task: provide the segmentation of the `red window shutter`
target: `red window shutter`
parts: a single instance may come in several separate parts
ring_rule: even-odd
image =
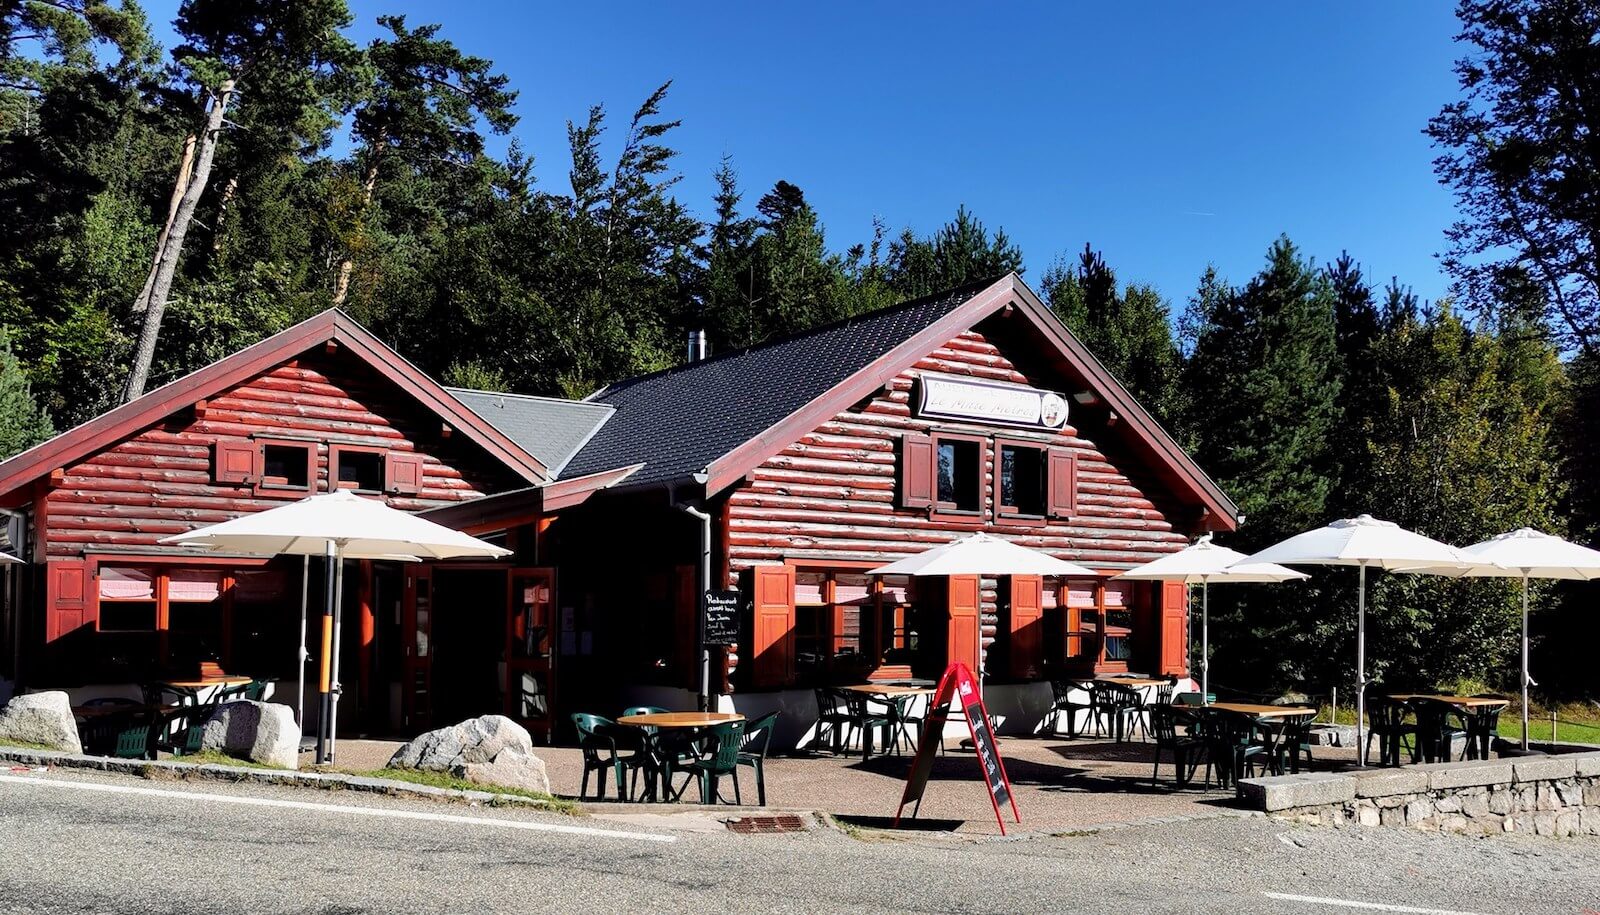
[[[246,484],[253,483],[259,476],[260,449],[256,442],[245,440],[217,440],[214,445],[214,481],[218,483],[233,483]]]
[[[947,579],[947,644],[946,653],[947,663],[964,663],[977,676],[979,669],[978,659],[981,619],[981,595],[980,580],[978,576],[952,576]]]
[[[385,457],[385,490],[390,493],[403,494],[415,494],[421,492],[423,485],[424,459],[420,453],[400,453],[390,452]]]
[[[1157,584],[1160,589],[1159,619],[1160,623],[1160,655],[1159,674],[1166,675],[1187,676],[1189,655],[1187,586],[1182,582],[1162,582]]]
[[[97,596],[92,592],[88,566],[84,560],[52,560],[47,563],[46,626],[46,642],[53,641],[85,626],[94,625],[97,621]]]
[[[1048,452],[1047,507],[1048,514],[1055,518],[1066,518],[1075,515],[1077,507],[1077,456],[1066,450],[1053,448]]]
[[[1024,679],[1039,677],[1042,672],[1044,639],[1043,579],[1039,576],[1011,576],[1011,586],[1008,634],[1009,674],[1014,677]]]
[[[794,583],[794,568],[784,565],[755,566],[751,571],[751,590],[753,605],[751,633],[752,643],[752,685],[759,687],[780,687],[789,685],[793,679],[795,624]]]
[[[903,508],[914,509],[930,508],[934,504],[935,490],[935,464],[932,439],[927,435],[907,434],[901,438],[900,488],[900,503]]]

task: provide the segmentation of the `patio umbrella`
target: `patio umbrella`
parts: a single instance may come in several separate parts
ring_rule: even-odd
[[[1268,562],[1289,565],[1356,565],[1358,569],[1357,687],[1357,765],[1365,765],[1364,726],[1365,702],[1365,600],[1366,574],[1369,567],[1392,569],[1422,566],[1459,566],[1465,564],[1460,552],[1453,547],[1399,527],[1395,524],[1364,514],[1356,518],[1336,521],[1324,527],[1296,535],[1247,557],[1244,561],[1250,563]]]
[[[975,533],[871,570],[870,575],[906,575],[924,577],[974,575],[1040,575],[1094,577],[1096,573],[1089,569],[985,533]],[[980,619],[976,658],[982,659],[981,626]],[[981,690],[982,678],[980,670],[979,683]]]
[[[357,558],[409,561],[474,557],[495,558],[509,555],[511,551],[342,489],[333,493],[313,496],[276,508],[165,538],[160,541],[215,550],[268,555],[325,555],[329,565],[328,586],[325,590],[325,626],[331,626],[331,643],[322,660],[324,679],[330,686],[324,694],[317,753],[319,763],[331,761],[335,742],[338,693],[339,608],[342,597],[343,560]]]
[[[1245,560],[1245,554],[1213,543],[1211,534],[1207,533],[1187,548],[1136,567],[1117,576],[1122,579],[1137,580],[1181,581],[1187,584],[1199,583],[1202,587],[1202,671],[1201,697],[1209,696],[1208,590],[1210,583],[1269,583],[1308,578],[1306,574],[1272,563],[1252,563]]]
[[[1521,528],[1459,550],[1469,565],[1407,568],[1396,570],[1459,577],[1495,577],[1520,578],[1522,587],[1521,654],[1521,701],[1522,749],[1528,749],[1529,658],[1528,615],[1529,580],[1533,578],[1546,579],[1590,580],[1600,579],[1600,552],[1530,528]]]

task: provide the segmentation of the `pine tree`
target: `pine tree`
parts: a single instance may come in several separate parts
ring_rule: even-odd
[[[1041,279],[1041,293],[1050,306],[1103,364],[1134,394],[1139,403],[1161,420],[1173,415],[1180,360],[1169,320],[1169,307],[1153,287],[1131,284],[1119,290],[1116,276],[1100,254],[1086,244],[1075,271],[1058,262]]]
[[[1201,324],[1183,377],[1191,400],[1185,425],[1194,436],[1197,461],[1230,492],[1250,522],[1242,535],[1246,543],[1264,546],[1284,535],[1322,524],[1332,483],[1330,457],[1340,389],[1333,295],[1324,276],[1302,257],[1288,238],[1279,238],[1268,251],[1266,268],[1245,286],[1223,293],[1203,285],[1199,298],[1207,312],[1194,318]]]
[[[0,328],[0,459],[8,458],[53,436],[54,428],[47,413],[35,403],[27,376],[11,348],[9,329]]]

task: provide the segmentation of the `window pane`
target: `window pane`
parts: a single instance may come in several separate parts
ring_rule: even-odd
[[[382,490],[384,483],[384,460],[381,454],[366,452],[340,451],[337,468],[338,482],[341,488],[351,488],[361,491],[378,492]]]
[[[1045,506],[1045,489],[1043,452],[1036,448],[1012,446],[1000,446],[1001,504],[1025,515],[1043,515]]]
[[[981,490],[980,447],[976,442],[952,440],[938,442],[938,501],[961,511],[978,511],[981,504],[980,494]]]
[[[155,601],[102,601],[100,608],[100,630],[110,632],[153,632],[156,627],[157,610]]]
[[[309,446],[268,444],[263,446],[263,483],[291,488],[308,489],[310,484],[308,475],[309,453]]]
[[[111,567],[102,567],[99,571],[99,596],[103,601],[120,600],[154,600],[154,576],[150,571],[146,570]]]
[[[221,594],[222,575],[220,571],[208,570],[176,569],[169,573],[168,598],[170,602],[209,602],[217,600]]]
[[[1108,636],[1106,640],[1106,660],[1126,661],[1131,660],[1132,653],[1131,648],[1131,639],[1127,636]]]

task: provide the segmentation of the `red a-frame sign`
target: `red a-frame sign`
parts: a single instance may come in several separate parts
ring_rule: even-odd
[[[914,804],[912,816],[916,816],[931,773],[934,757],[950,713],[952,700],[959,700],[959,708],[966,722],[1002,835],[1006,833],[1001,804],[1010,804],[1015,822],[1020,823],[1020,817],[993,731],[974,678],[965,663],[951,663],[942,676],[929,706],[917,751],[894,821],[896,827],[907,804]]]

